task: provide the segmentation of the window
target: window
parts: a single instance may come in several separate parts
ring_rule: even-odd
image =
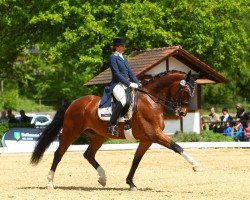
[[[39,122],[43,123],[48,121],[48,118],[43,116],[38,116],[35,121],[38,122]]]

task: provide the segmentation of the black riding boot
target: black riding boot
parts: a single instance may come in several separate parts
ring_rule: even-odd
[[[111,118],[110,119],[110,124],[108,128],[108,132],[112,134],[113,135],[117,135],[120,133],[116,130],[115,129],[117,122],[118,119],[122,111],[123,107],[121,103],[122,102],[118,102],[116,107],[112,114]]]

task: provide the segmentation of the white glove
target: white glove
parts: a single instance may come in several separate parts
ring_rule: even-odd
[[[134,89],[138,88],[138,84],[136,83],[132,83],[134,82],[130,83],[129,87],[134,88]]]

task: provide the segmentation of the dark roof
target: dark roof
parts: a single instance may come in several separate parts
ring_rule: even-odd
[[[215,82],[220,83],[228,83],[227,79],[212,68],[179,46],[173,46],[166,48],[168,47],[154,49],[143,51],[135,52],[129,59],[129,63],[132,70],[137,77],[143,76],[146,72],[167,58],[172,56],[181,62],[185,64],[191,69],[197,72],[200,72],[200,77],[203,78],[209,79]],[[108,84],[111,80],[111,75],[112,77],[110,67],[95,77],[85,84],[86,86],[95,85]]]

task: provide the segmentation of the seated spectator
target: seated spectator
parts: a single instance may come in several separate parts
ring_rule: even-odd
[[[20,123],[30,123],[31,121],[31,119],[26,115],[24,110],[20,110],[20,112],[19,112],[21,116],[20,119]]]
[[[225,128],[224,126],[223,132],[224,136],[230,136],[231,138],[232,134],[232,127],[231,127],[229,122],[227,122]]]
[[[20,122],[16,119],[14,114],[12,114],[12,110],[10,109],[8,110],[7,111],[8,123],[18,123]]]
[[[223,114],[221,117],[221,124],[220,131],[222,134],[224,129],[227,125],[226,126],[227,122],[231,125],[229,126],[232,126],[233,118],[230,114],[229,116],[228,110],[227,108],[223,108],[222,110],[222,114]]]
[[[250,137],[250,122],[249,120],[246,124],[246,126],[244,130],[244,136],[246,141],[249,141]]]
[[[7,116],[5,115],[7,114],[5,110],[1,112],[1,116],[0,121],[2,123],[8,123],[9,120]]]
[[[213,132],[219,132],[219,124],[220,120],[219,115],[215,112],[215,108],[213,106],[210,110],[209,119],[209,130],[213,130]]]
[[[240,121],[238,121],[237,120],[236,125],[234,128],[235,132],[234,133],[234,137],[235,141],[243,141],[243,134],[244,128]]]

